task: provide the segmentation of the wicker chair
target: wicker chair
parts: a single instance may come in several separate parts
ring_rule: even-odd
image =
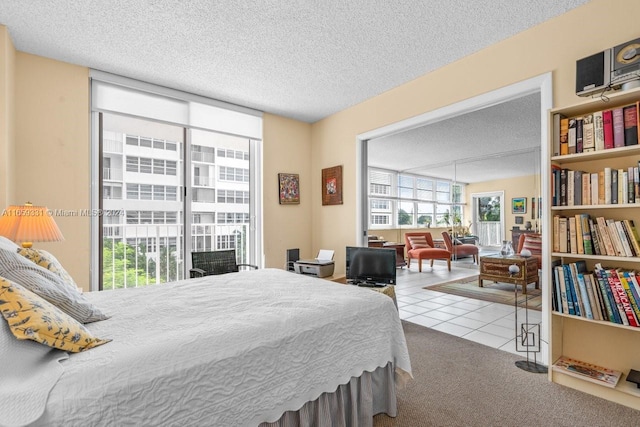
[[[253,269],[257,269],[257,266],[249,264],[237,264],[235,249],[224,250],[199,252],[192,252],[192,267],[190,270],[190,278],[192,278],[236,272],[238,272],[240,267],[244,267]]]

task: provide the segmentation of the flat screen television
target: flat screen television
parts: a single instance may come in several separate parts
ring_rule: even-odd
[[[384,248],[356,247],[346,246],[346,275],[347,283],[375,285],[383,286],[388,285],[395,285],[396,281],[396,250]]]

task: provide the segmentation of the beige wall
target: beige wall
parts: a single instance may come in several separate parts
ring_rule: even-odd
[[[536,221],[532,220],[531,211],[532,213],[531,201],[532,197],[540,197],[538,189],[540,176],[526,176],[507,179],[496,180],[473,184],[469,184],[465,190],[467,198],[467,205],[465,209],[465,218],[472,219],[471,206],[471,197],[473,193],[478,193],[498,191],[504,191],[504,214],[505,224],[504,235],[507,240],[511,240],[511,235],[510,231],[515,224],[515,216],[523,216],[524,221],[531,221],[535,228]],[[512,198],[524,197],[527,199],[526,214],[513,214],[511,208]],[[524,230],[524,224],[518,226]],[[468,223],[463,224],[468,226]]]
[[[553,101],[555,106],[578,102],[580,98],[575,95],[575,70],[576,60],[638,37],[637,17],[640,13],[640,2],[619,0],[594,0],[588,4],[449,65],[313,124],[312,131],[312,156],[313,248],[327,247],[336,249],[337,271],[344,271],[344,247],[356,242],[356,210],[355,206],[356,164],[356,135],[427,112],[530,78],[549,72],[553,73]],[[344,206],[321,206],[320,182],[321,168],[344,164]]]
[[[0,141],[0,210],[8,205],[8,201],[12,194],[12,187],[11,182],[13,167],[13,144],[10,143],[14,138],[13,134],[14,124],[14,77],[15,57],[16,53],[6,27],[0,25]]]
[[[14,151],[13,192],[8,204],[22,204],[27,201],[53,209],[77,211],[90,208],[90,187],[89,100],[88,69],[24,53],[18,52],[16,56],[15,73],[15,137],[13,145]],[[54,217],[65,238],[65,242],[39,243],[36,245],[55,254],[79,285],[89,290],[90,217]]]
[[[293,120],[265,113],[263,124],[263,204],[265,225],[263,229],[265,261],[265,267],[283,268],[286,260],[286,249],[299,248],[301,258],[312,258],[316,254],[311,252],[311,169],[311,125]],[[277,177],[279,173],[299,173],[301,198],[299,205],[280,205],[278,195],[279,189]]]

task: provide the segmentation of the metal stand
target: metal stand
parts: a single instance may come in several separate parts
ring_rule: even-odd
[[[549,369],[545,366],[537,363],[537,354],[541,352],[541,342],[540,335],[541,327],[540,323],[529,323],[528,314],[528,303],[529,295],[523,292],[525,305],[524,308],[525,318],[523,323],[519,324],[518,319],[518,286],[514,284],[515,292],[514,300],[515,316],[516,351],[521,352],[526,352],[527,360],[516,361],[515,365],[519,368],[531,373],[547,373]],[[530,355],[533,355],[533,360],[531,360]]]

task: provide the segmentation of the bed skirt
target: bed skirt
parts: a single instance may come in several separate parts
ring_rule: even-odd
[[[261,423],[259,427],[372,427],[374,415],[384,413],[392,417],[397,416],[397,408],[394,365],[389,362],[385,367],[381,367],[372,372],[365,372],[359,377],[352,377],[349,383],[338,386],[337,390],[332,393],[323,393],[318,399],[305,403],[299,411],[286,411],[279,420],[269,423]]]

